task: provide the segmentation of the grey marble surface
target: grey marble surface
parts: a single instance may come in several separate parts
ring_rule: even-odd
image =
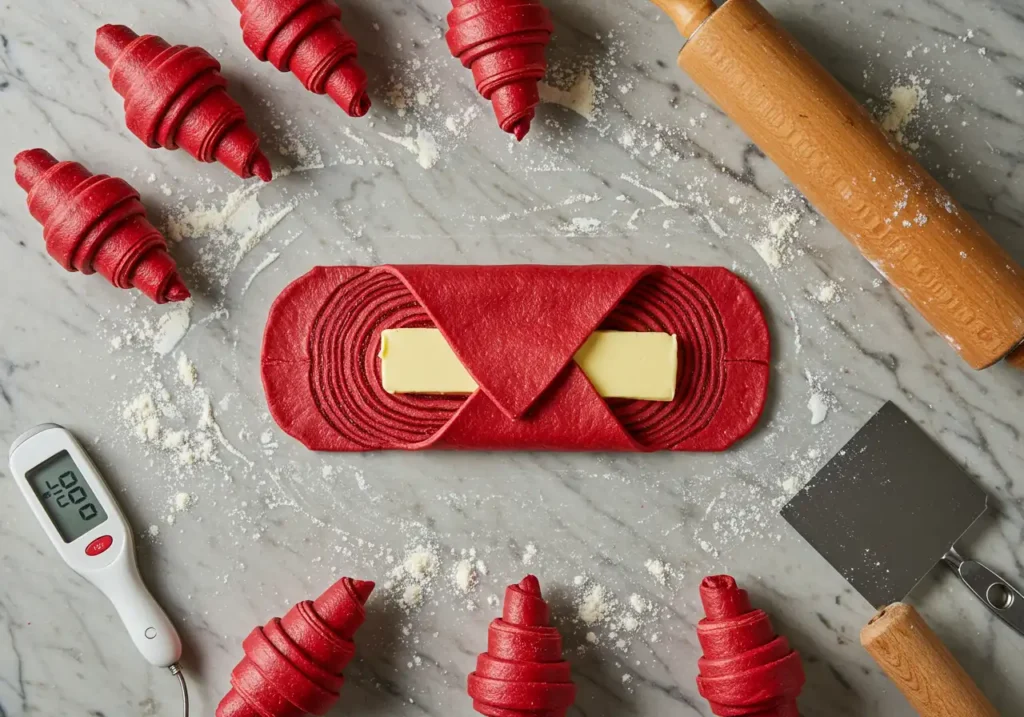
[[[138,531],[141,571],[182,632],[195,715],[212,715],[248,630],[347,573],[381,582],[335,715],[471,715],[463,687],[495,611],[487,599],[530,570],[542,577],[581,691],[572,715],[709,715],[695,688],[697,585],[705,573],[735,574],[804,655],[808,679],[800,710],[807,716],[909,715],[909,706],[859,647],[858,634],[872,610],[777,514],[779,506],[888,398],[904,408],[991,492],[994,511],[967,541],[971,551],[1024,583],[1021,376],[1004,367],[973,373],[837,233],[793,195],[783,177],[673,64],[679,41],[671,24],[643,0],[548,0],[556,21],[550,82],[564,89],[587,75],[599,91],[593,112],[546,103],[527,142],[512,147],[443,43],[445,0],[341,2],[372,81],[372,116],[356,121],[247,54],[230,1],[8,1],[0,3],[0,157],[36,145],[134,181],[160,224],[179,229],[199,201],[230,217],[225,231],[188,227],[173,249],[197,295],[188,332],[172,352],[156,354],[147,324],[169,313],[91,277],[66,274],[50,259],[9,170],[0,174],[0,446],[40,420],[61,421],[86,439]],[[275,429],[265,411],[257,364],[263,321],[272,298],[313,264],[415,262],[701,263],[731,267],[752,283],[766,307],[774,338],[771,400],[762,425],[748,440],[723,455],[314,455]],[[920,158],[1019,261],[1024,260],[1024,14],[1017,0],[934,0],[834,2],[770,0],[767,4],[851,90],[882,112],[893,84],[921,87],[926,100],[906,130]],[[140,659],[104,596],[64,568],[3,468],[0,484],[0,715],[175,715],[180,710],[173,680]],[[91,52],[93,28],[114,21],[214,50],[277,166],[298,168],[267,187],[247,190],[221,167],[199,165],[182,153],[147,150],[124,128],[121,105]],[[938,568],[912,593],[913,600],[1004,715],[1024,711],[1024,643]],[[137,440],[122,414],[126,402],[165,385],[163,431],[194,428],[196,401],[209,396],[227,443],[193,465],[179,465],[178,454]],[[422,606],[403,604],[408,578],[388,574],[421,544],[436,556],[436,574],[424,578]],[[797,219],[780,268],[769,268],[754,247],[780,215]],[[488,571],[466,595],[452,583],[454,564],[471,548]],[[603,587],[610,617],[590,627],[578,619],[582,601]],[[196,365],[200,386],[184,389],[176,378],[179,353]],[[816,390],[830,407],[825,421],[812,426],[808,402]],[[194,495],[195,505],[165,521],[177,493]],[[649,559],[672,566],[663,584],[645,567]],[[633,594],[651,609],[627,621]],[[839,287],[834,301],[817,300],[828,281]]]

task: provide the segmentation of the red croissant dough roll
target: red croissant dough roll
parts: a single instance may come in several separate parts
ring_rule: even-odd
[[[315,601],[306,601],[294,606],[282,619],[274,618],[262,628],[258,627],[242,642],[245,656],[232,672],[231,680],[232,688],[219,704],[215,717],[301,717],[306,714],[325,715],[336,701],[344,681],[342,671],[352,659],[355,648],[352,638],[365,619],[364,605],[374,587],[374,582],[355,580],[346,577],[337,582]]]
[[[280,71],[294,73],[307,90],[319,94],[327,94],[351,116],[362,117],[370,109],[370,101],[366,91],[367,76],[357,62],[357,45],[340,23],[341,10],[329,0],[231,0],[240,13],[244,42],[261,61],[269,61]]]
[[[723,268],[644,266],[348,266],[316,268],[287,287],[274,303],[266,326],[262,354],[262,376],[270,411],[281,428],[313,450],[344,451],[423,448],[652,451],[657,450],[723,450],[751,430],[764,407],[769,373],[769,340],[766,322],[753,292],[741,279]],[[596,329],[635,332],[665,332],[677,337],[678,365],[674,399],[666,401],[602,398],[573,359],[578,349]],[[438,329],[479,389],[470,395],[391,394],[383,389],[379,351],[384,329],[430,327]]]
[[[272,177],[270,164],[259,148],[259,139],[248,126],[243,109],[226,91],[226,81],[220,73],[220,63],[202,48],[170,45],[161,38],[153,35],[139,36],[128,27],[121,25],[106,25],[96,30],[95,55],[110,70],[109,76],[114,88],[124,99],[127,127],[150,148],[183,149],[201,162],[218,161],[242,178],[257,176],[268,182]]]
[[[739,589],[733,577],[721,575],[705,578],[699,589],[707,618],[699,622],[697,632],[704,654],[698,662],[700,672],[697,682],[700,693],[710,703],[713,713],[722,717],[799,717],[796,701],[805,680],[800,655],[792,650],[786,638],[776,635],[766,612],[752,608],[746,591]]]
[[[124,180],[104,175],[94,175],[80,164],[67,161],[59,162],[45,150],[32,148],[15,156],[16,182],[28,193],[27,202],[30,213],[44,228],[44,237],[48,253],[67,270],[91,274],[97,271],[117,288],[137,288],[156,303],[185,300],[191,295],[177,272],[175,261],[168,253],[166,239],[148,220],[138,192]]]
[[[542,596],[538,579],[530,574],[518,584],[507,587],[502,617],[491,622],[488,631],[488,650],[478,656],[476,671],[468,676],[468,692],[478,713],[491,717],[563,717],[575,701],[576,687],[571,681],[570,666],[562,657],[562,639],[557,629],[549,625],[549,608]]]
[[[446,37],[451,53],[472,71],[479,94],[491,101],[501,129],[512,134],[520,141],[527,135],[540,98],[537,83],[544,77],[546,70],[545,51],[554,28],[548,10],[537,0],[452,0],[453,8],[448,15],[449,28]]]

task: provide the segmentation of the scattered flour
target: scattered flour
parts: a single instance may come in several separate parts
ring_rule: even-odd
[[[807,405],[808,409],[811,413],[810,425],[816,425],[820,424],[826,419],[828,412],[828,403],[826,397],[820,392],[813,390]]]
[[[814,293],[814,297],[816,301],[823,305],[830,305],[838,301],[840,297],[840,289],[838,284],[834,281],[827,281],[820,284]]]
[[[919,108],[927,105],[927,92],[917,76],[913,75],[909,77],[909,84],[897,84],[890,88],[889,95],[889,107],[881,119],[881,127],[902,144],[906,143],[906,131],[911,122],[915,119]]]
[[[532,565],[537,555],[538,551],[535,545],[531,543],[527,545],[522,556],[522,563],[527,566]]]
[[[421,167],[425,169],[430,169],[436,164],[440,157],[440,149],[434,134],[420,127],[415,137],[409,136],[397,136],[384,133],[377,133],[383,138],[402,146],[415,156]]]
[[[221,287],[227,286],[234,272],[248,254],[259,244],[298,206],[299,198],[295,198],[267,207],[260,203],[258,193],[267,186],[260,183],[249,183],[227,194],[219,204],[208,204],[199,199],[192,208],[183,203],[173,209],[166,221],[166,233],[173,241],[204,240],[196,267],[199,272]]]
[[[567,236],[578,236],[582,235],[591,236],[595,235],[602,228],[602,221],[595,218],[576,217],[572,219],[570,223],[562,228],[563,233]]]
[[[585,591],[577,611],[579,619],[588,626],[593,625],[606,619],[615,601],[608,594],[607,590],[602,585],[594,584]]]
[[[196,388],[198,379],[198,373],[195,366],[185,353],[179,353],[177,361],[177,377],[181,384],[190,389]]]
[[[662,585],[666,584],[669,571],[668,566],[660,560],[656,559],[649,559],[645,562],[645,566],[650,574]]]
[[[835,404],[835,399],[830,392],[821,386],[821,381],[813,376],[809,371],[805,371],[805,376],[810,388],[811,394],[807,403],[807,407],[811,414],[811,425],[818,425],[825,421],[829,411]]]
[[[801,219],[801,213],[791,209],[775,209],[773,204],[773,215],[768,218],[765,228],[753,243],[754,248],[768,267],[773,270],[779,269],[787,264],[792,259],[794,241],[799,235],[797,227]]]
[[[571,110],[589,121],[593,121],[595,117],[597,98],[597,88],[592,77],[590,69],[583,69],[572,80],[566,90],[543,81],[539,85],[540,97],[543,102],[560,105]],[[564,88],[566,83],[560,83]]]
[[[160,316],[152,333],[152,350],[160,356],[165,356],[171,352],[185,336],[191,325],[191,313],[194,301],[191,298],[175,304],[173,308]]]
[[[456,565],[453,576],[454,583],[456,588],[463,593],[469,593],[478,583],[478,576],[472,561],[468,559],[464,559],[459,561]]]

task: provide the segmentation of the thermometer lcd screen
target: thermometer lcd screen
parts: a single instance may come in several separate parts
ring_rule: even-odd
[[[101,504],[82,475],[81,471],[67,451],[62,451],[26,473],[27,482],[41,502],[46,512],[64,541],[70,543],[105,521],[108,517]]]

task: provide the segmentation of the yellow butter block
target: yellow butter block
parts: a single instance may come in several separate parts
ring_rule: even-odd
[[[678,353],[676,337],[667,333],[645,332],[595,331],[575,354],[574,359],[603,398],[627,398],[656,401],[670,401],[674,398],[678,366]],[[435,329],[390,329],[382,332],[380,356],[382,360],[382,385],[387,392],[398,394],[471,394],[479,387],[463,366],[441,333]]]
[[[656,401],[672,401],[677,381],[678,351],[676,337],[667,333],[646,332],[595,331],[575,354],[574,359],[601,396],[607,398],[627,398]]]
[[[381,334],[382,385],[388,393],[460,394],[472,394],[479,387],[463,366],[439,330],[426,328],[387,329]]]

